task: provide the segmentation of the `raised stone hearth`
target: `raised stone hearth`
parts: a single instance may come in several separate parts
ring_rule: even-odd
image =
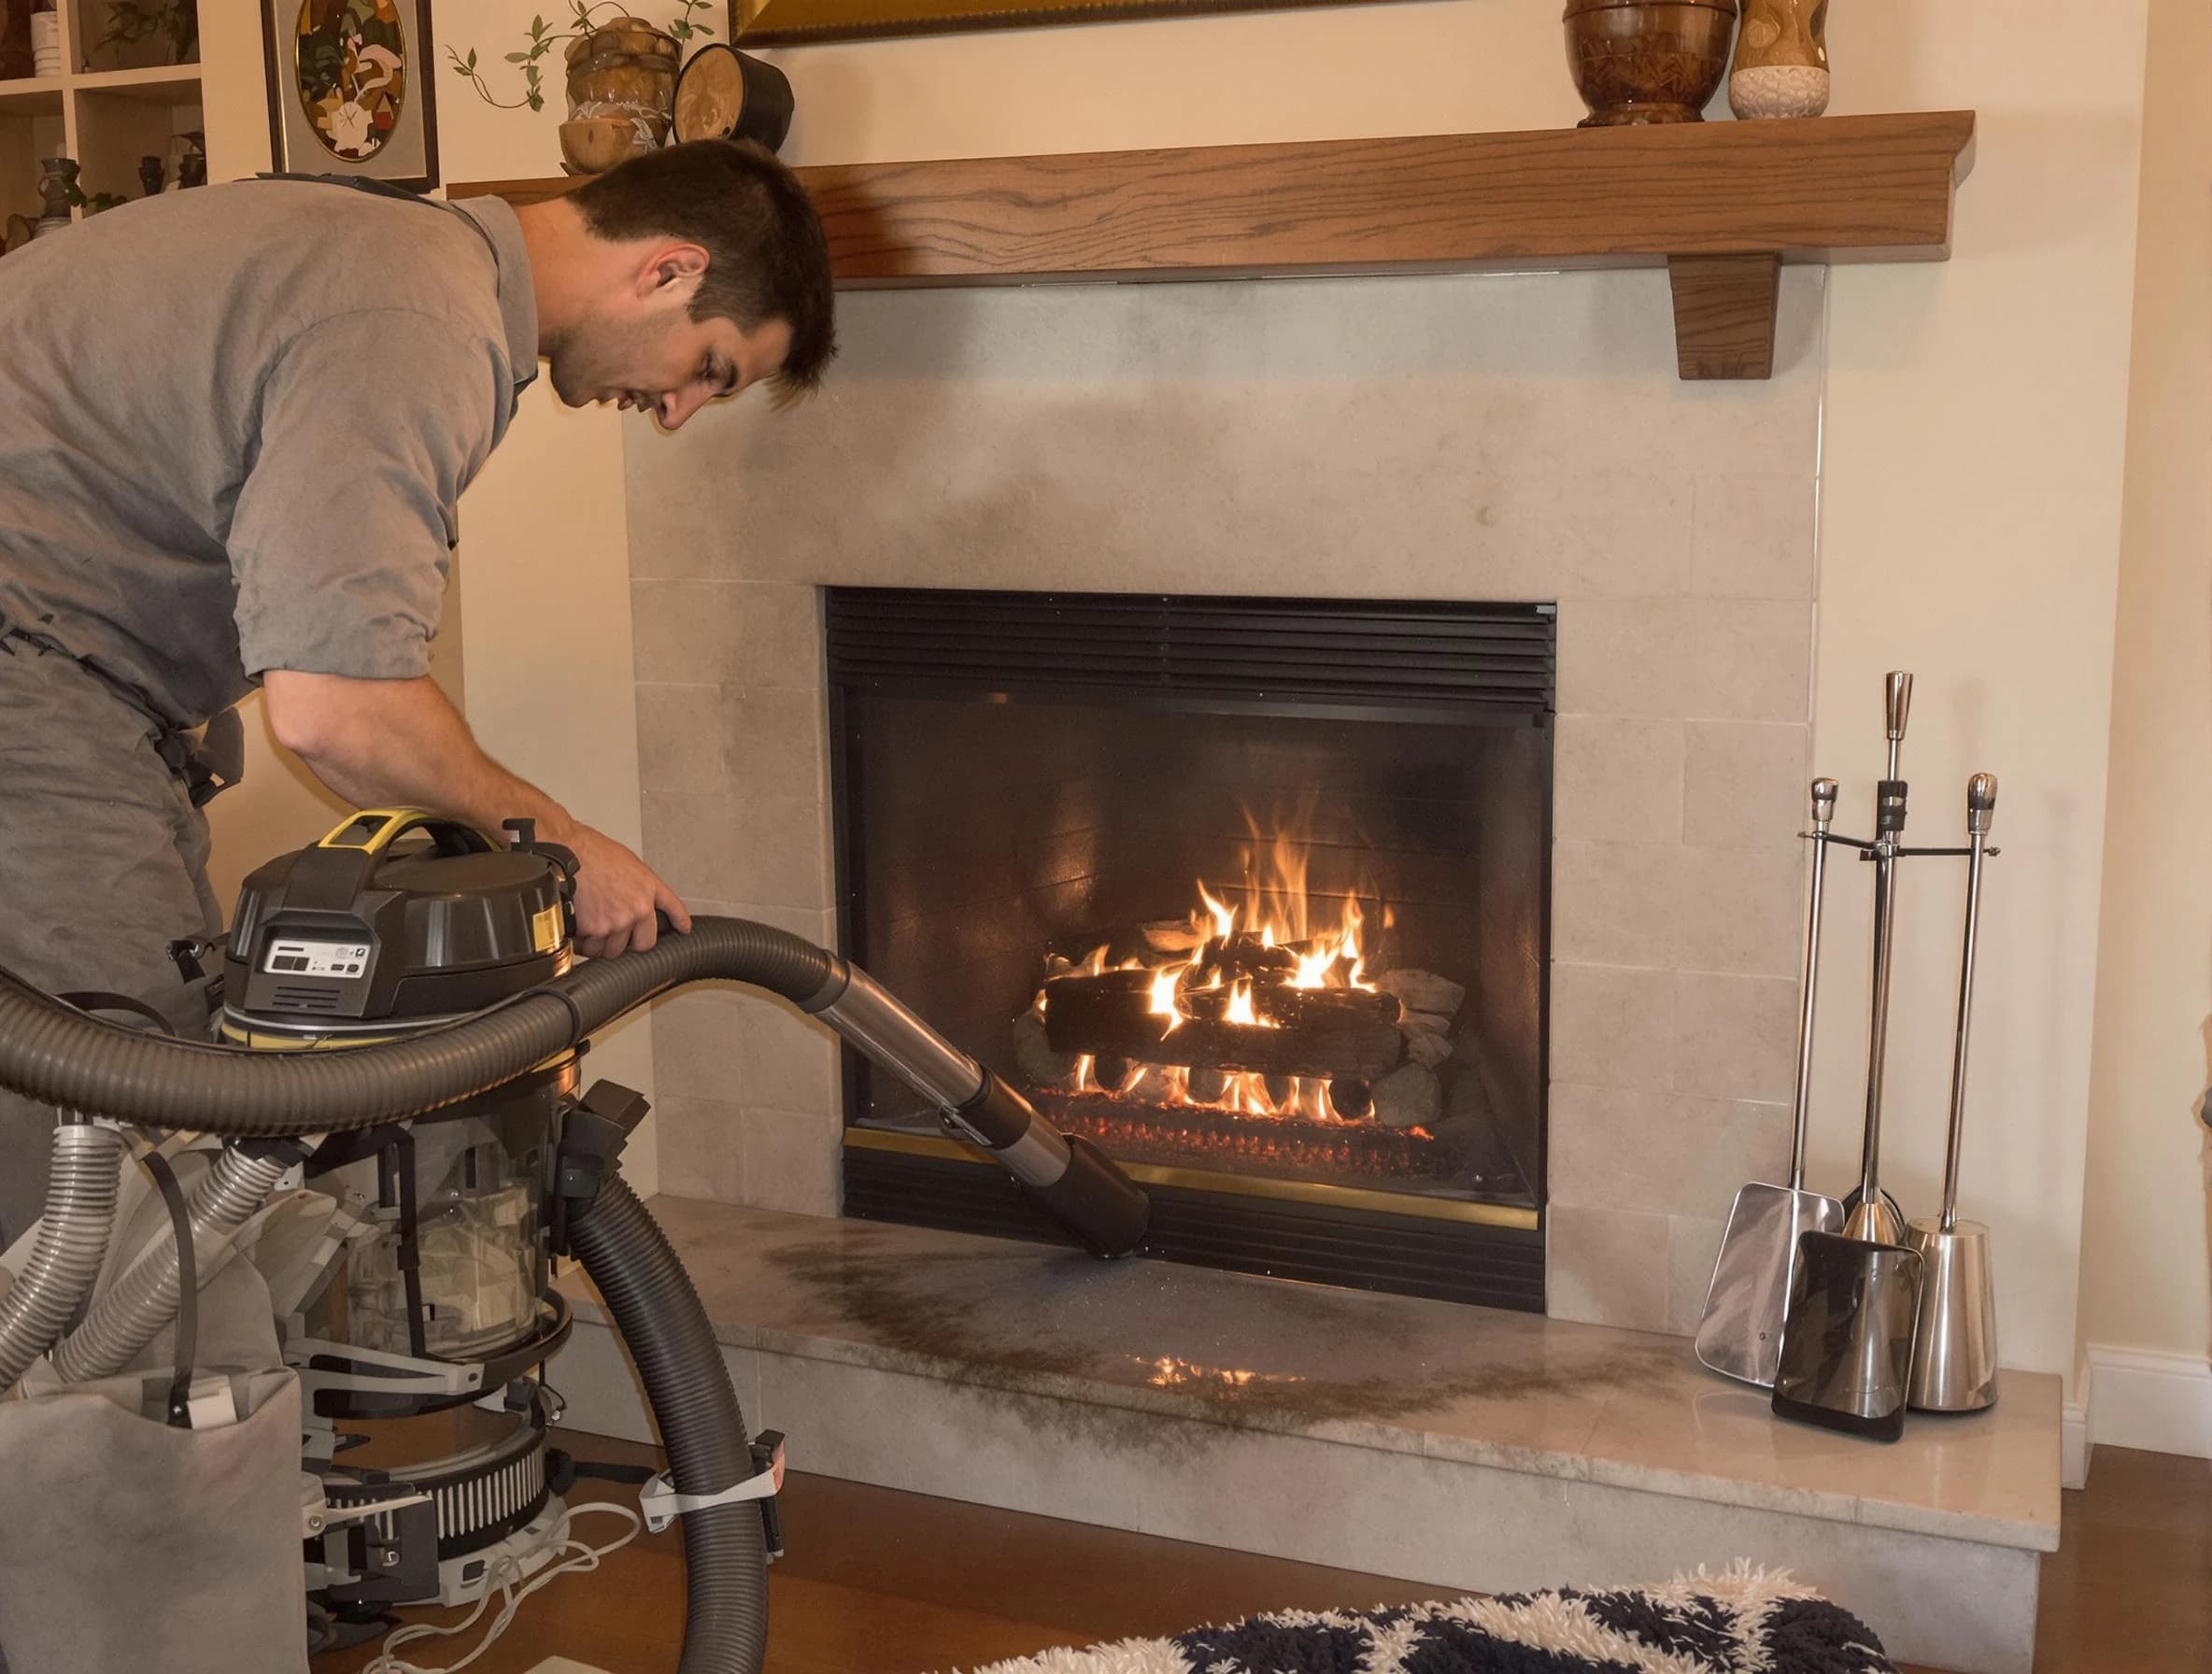
[[[1477,1591],[1646,1581],[1744,1558],[1794,1570],[1864,1617],[1896,1658],[1964,1674],[2031,1674],[2039,1554],[2058,1545],[2060,1385],[2055,1377],[2008,1372],[1993,1411],[1955,1420],[1916,1416],[1890,1447],[1773,1419],[1765,1396],[1702,1372],[1680,1340],[1406,1298],[1341,1291],[1141,1260],[1110,1264],[1043,1247],[873,1223],[834,1222],[661,1197],[652,1204],[702,1292],[751,1426],[786,1430],[795,1469]],[[584,1324],[552,1369],[574,1427],[638,1439],[647,1432],[628,1368],[579,1276],[570,1276]]]

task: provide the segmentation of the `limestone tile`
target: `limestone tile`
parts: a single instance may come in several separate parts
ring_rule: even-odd
[[[1704,1307],[1725,1227],[1725,1220],[1698,1216],[1670,1215],[1670,1248],[1669,1329],[1683,1336],[1694,1335],[1703,1318]]]
[[[1795,976],[1800,961],[1801,861],[1797,854],[1769,855],[1733,849],[1687,848],[1681,851],[1672,904],[1676,911],[1673,940],[1678,968],[1692,971],[1777,976]]]
[[[640,797],[645,859],[688,902],[696,899],[730,899],[738,893],[735,868],[735,832],[738,803],[729,795],[702,795],[647,790]]]
[[[1668,1312],[1669,1226],[1665,1214],[1561,1202],[1555,1199],[1547,1207],[1547,1312],[1554,1318],[1641,1330],[1665,1330]]]
[[[1669,1142],[1666,1121],[1671,1096],[1664,1091],[1587,1087],[1553,1081],[1548,1101],[1547,1187],[1554,1211],[1563,1204],[1664,1211],[1669,1206],[1651,1164],[1652,1156]],[[1560,1256],[1558,1224],[1554,1220],[1552,1251],[1554,1261]],[[1554,1313],[1559,1293],[1553,1288]]]
[[[718,752],[728,787],[744,796],[784,796],[821,802],[827,799],[826,717],[822,692],[812,688],[746,687],[719,692],[720,736]]]
[[[1807,829],[1809,817],[1808,727],[1799,723],[1768,724],[1692,720],[1686,725],[1684,840],[1692,845],[1754,849],[1776,853],[1803,854],[1805,845],[1797,833]]]
[[[633,649],[640,680],[647,682],[821,689],[825,683],[819,594],[812,586],[780,582],[751,582],[693,577],[633,577],[631,584]]]
[[[1668,971],[1580,964],[1555,959],[1551,972],[1549,1022],[1550,1074],[1553,1081],[1595,1086],[1664,1089],[1672,1085],[1675,1074],[1674,979]]]
[[[1694,485],[1693,593],[1698,597],[1809,601],[1814,595],[1814,558],[1816,547],[1817,482],[1808,473],[1782,475],[1700,474]]]
[[[736,1104],[715,1099],[662,1096],[656,1100],[655,1113],[659,1122],[660,1183],[664,1194],[737,1205],[745,1202],[747,1180],[744,1162],[744,1111]]]
[[[745,592],[741,587],[706,579],[633,579],[631,585],[633,648],[640,683],[723,685],[743,680],[745,669]]]
[[[833,1218],[839,1214],[841,1192],[840,1148],[843,1129],[832,1114],[749,1107],[743,1113],[744,1199],[749,1206],[788,1213]]]
[[[1690,664],[1702,645],[1697,614],[1707,607],[1676,598],[1576,599],[1561,603],[1557,631],[1557,702],[1561,716],[1579,715],[1677,719],[1694,713],[1689,701],[1699,677]]]
[[[1563,714],[1555,724],[1553,766],[1553,828],[1556,838],[1673,844],[1681,841],[1684,797],[1685,741],[1682,724],[1673,720]]]
[[[820,800],[803,797],[739,794],[728,800],[730,824],[720,851],[725,866],[714,893],[719,896],[818,911],[828,908],[830,892],[829,830],[826,804]]]
[[[1496,596],[1565,599],[1671,596],[1690,591],[1692,508],[1689,488],[1679,477],[1638,472],[1560,472],[1555,462],[1524,471],[1482,472],[1430,483],[1426,492],[1455,507],[1459,537],[1430,547],[1419,539],[1407,541],[1411,580],[1426,591],[1448,583],[1449,565],[1463,566],[1471,559]],[[1363,434],[1403,437],[1402,410],[1392,398]],[[1424,494],[1420,484],[1407,484],[1416,504]]]
[[[744,683],[750,688],[775,688],[816,691],[826,688],[821,595],[815,586],[785,582],[759,582],[742,584]]]
[[[749,1010],[762,1002],[734,988],[692,986],[656,1001],[651,1009],[655,1085],[661,1097],[693,1098],[736,1103],[745,1099],[753,1079],[743,1023]]]
[[[1675,966],[1682,942],[1680,901],[1686,851],[1671,846],[1558,840],[1553,846],[1553,953],[1555,958],[1574,963],[1662,968]]]
[[[1747,976],[1686,971],[1673,975],[1672,1049],[1676,1088],[1684,1093],[1717,1098],[1788,1103],[1794,1097],[1800,986],[1794,978]]]
[[[1677,670],[1684,718],[1805,723],[1808,718],[1813,614],[1808,603],[1726,600],[1686,602],[1681,605],[1683,661]]]
[[[832,1117],[839,1108],[836,1035],[825,1026],[805,1016],[785,1001],[753,995],[734,1022],[744,1043],[745,1075],[743,1097],[747,1101],[785,1111],[802,1111]]]
[[[640,789],[696,794],[716,794],[728,789],[726,742],[715,716],[721,688],[642,683],[637,688]]]
[[[1723,1216],[1745,1180],[1777,1178],[1776,1169],[1786,1160],[1789,1129],[1784,1107],[1623,1089],[1584,1088],[1554,1083],[1550,1093],[1549,1187],[1555,1207],[1563,1203],[1662,1215]],[[1655,1277],[1664,1296],[1667,1232],[1663,1227],[1647,1229],[1657,1239],[1643,1259],[1659,1270]],[[1655,1325],[1609,1318],[1599,1323],[1633,1325],[1638,1328],[1664,1328],[1664,1303]]]
[[[1591,1441],[1593,1481],[1722,1504],[1833,1518],[1867,1527],[1960,1541],[1985,1541],[2027,1552],[2055,1550],[2061,1506],[2057,1454],[2061,1382],[2054,1376],[2006,1371],[1996,1405],[1981,1413],[1910,1420],[1901,1441],[1873,1450],[1839,1432],[1776,1420],[1767,1393],[1686,1369],[1678,1387],[1653,1387],[1648,1399],[1609,1402]]]

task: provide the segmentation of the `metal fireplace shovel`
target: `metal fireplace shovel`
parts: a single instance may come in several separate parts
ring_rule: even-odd
[[[1794,1132],[1788,1186],[1755,1182],[1743,1186],[1737,1197],[1717,1259],[1694,1349],[1708,1369],[1760,1387],[1773,1387],[1780,1357],[1785,1314],[1803,1232],[1836,1232],[1844,1226],[1844,1209],[1837,1199],[1803,1189],[1813,1026],[1827,839],[1837,796],[1836,781],[1822,777],[1812,782],[1812,872],[1805,948],[1795,1081]]]
[[[1879,1187],[1878,1170],[1887,1020],[1894,941],[1895,864],[1906,822],[1907,786],[1899,775],[1899,754],[1909,702],[1911,675],[1893,673],[1887,677],[1888,774],[1878,788],[1872,964],[1873,973],[1868,1078],[1861,1185],[1852,1197],[1844,1232],[1808,1231],[1801,1236],[1771,1406],[1779,1415],[1889,1441],[1903,1435],[1923,1266],[1921,1255],[1903,1244],[1903,1218]]]

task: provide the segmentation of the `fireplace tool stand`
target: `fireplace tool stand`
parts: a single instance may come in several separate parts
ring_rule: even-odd
[[[1909,674],[1891,673],[1885,682],[1887,773],[1878,787],[1876,837],[1867,843],[1815,829],[1813,841],[1855,848],[1875,869],[1868,1067],[1860,1182],[1848,1199],[1842,1230],[1812,1229],[1802,1232],[1785,1305],[1772,1404],[1780,1414],[1883,1440],[1898,1439],[1918,1370],[1916,1344],[1929,1251],[1955,1227],[1955,1182],[1966,1002],[1981,858],[1997,851],[1983,844],[1995,781],[1978,774],[1969,789],[1969,848],[1913,849],[1903,845],[1908,789],[1898,770],[1912,691]],[[1907,1242],[1906,1218],[1879,1183],[1879,1157],[1896,901],[1895,863],[1902,858],[1969,857],[1968,943],[1954,1077],[1946,1217],[1927,1236]],[[1930,1344],[1960,1343],[1953,1369],[1935,1379],[1930,1401],[1956,1401],[1941,1410],[1964,1410],[1975,1390],[1963,1369],[1994,1358],[1971,1348],[1975,1331],[1951,1322],[1975,1313],[1969,1298],[1987,1288],[1986,1245],[1969,1236],[1941,1246],[1957,1273],[1944,1282],[1957,1301],[1930,1323],[1924,1337]]]

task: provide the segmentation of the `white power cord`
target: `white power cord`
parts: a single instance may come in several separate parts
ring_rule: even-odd
[[[492,1562],[486,1576],[483,1593],[467,1617],[453,1624],[409,1624],[394,1629],[386,1639],[380,1654],[363,1668],[361,1674],[455,1674],[474,1663],[502,1637],[528,1598],[560,1576],[596,1569],[602,1559],[630,1543],[643,1531],[639,1512],[612,1502],[590,1502],[571,1506],[548,1532],[546,1542],[521,1557],[507,1554]],[[497,1591],[502,1600],[501,1609],[482,1640],[462,1659],[436,1670],[400,1659],[395,1653],[419,1639],[460,1636],[475,1626]],[[571,1538],[570,1518],[587,1512],[605,1512],[624,1519],[631,1525],[625,1534],[606,1544],[596,1547]],[[551,1550],[555,1559],[520,1586],[525,1559]]]

